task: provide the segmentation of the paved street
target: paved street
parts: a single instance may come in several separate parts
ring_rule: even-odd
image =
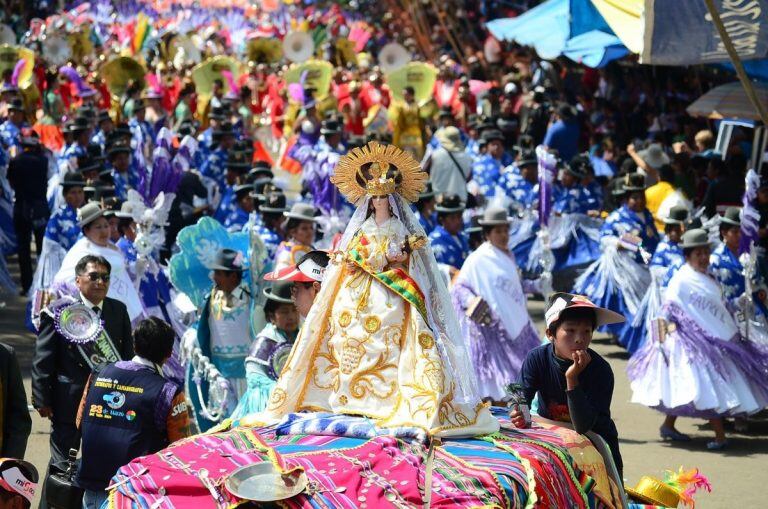
[[[625,372],[627,357],[623,350],[598,337],[592,347],[610,362],[617,379],[612,411],[618,428],[625,467],[625,476],[629,484],[634,484],[641,475],[662,475],[664,469],[676,469],[681,465],[687,468],[698,467],[711,481],[714,487],[712,494],[699,494],[697,508],[756,508],[765,506],[765,498],[758,486],[768,484],[768,420],[754,421],[748,434],[736,434],[731,431],[731,447],[726,451],[708,452],[705,445],[712,435],[701,420],[683,419],[679,420],[679,429],[695,437],[691,443],[683,445],[661,443],[657,432],[662,419],[658,413],[629,402],[631,396]],[[24,329],[22,316],[25,302],[19,298],[6,296],[4,308],[0,309],[0,340],[14,346],[17,350],[28,391],[29,387],[29,370],[34,349],[34,336]],[[48,459],[48,422],[33,414],[33,431],[27,450],[27,459],[31,461],[43,472]],[[543,320],[543,303],[530,301],[529,308],[540,328]],[[9,261],[10,269],[16,269],[14,261]]]

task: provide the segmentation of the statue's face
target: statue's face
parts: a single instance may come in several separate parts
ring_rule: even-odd
[[[389,204],[387,196],[375,196],[371,198],[371,199],[375,212],[379,214],[385,214],[389,217]]]

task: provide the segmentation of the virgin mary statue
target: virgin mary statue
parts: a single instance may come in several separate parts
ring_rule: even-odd
[[[266,411],[255,419],[276,420],[291,412],[316,411],[368,417],[380,428],[416,427],[437,436],[470,436],[498,431],[498,423],[481,401],[473,377],[474,371],[453,310],[448,292],[422,229],[407,203],[416,200],[428,177],[412,157],[398,148],[373,142],[351,152],[340,161],[331,180],[357,208],[329,265],[320,291],[270,397]]]

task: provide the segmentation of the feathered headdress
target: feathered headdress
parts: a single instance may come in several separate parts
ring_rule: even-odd
[[[220,72],[227,82],[228,88],[229,89],[226,95],[228,97],[234,98],[238,98],[240,93],[240,89],[237,85],[234,78],[233,74],[230,69],[225,69]]]
[[[71,82],[75,84],[77,95],[81,97],[89,97],[96,93],[94,89],[89,86],[75,68],[69,65],[66,65],[59,68],[59,73]]]
[[[682,503],[692,509],[695,508],[695,502],[693,496],[699,489],[703,489],[708,492],[712,492],[712,486],[708,479],[700,473],[696,467],[684,472],[682,465],[677,472],[667,470],[665,474],[664,482],[671,487],[678,491]]]
[[[23,70],[26,65],[26,59],[20,59],[14,67],[13,72],[11,76],[11,83],[14,87],[19,88],[19,79],[21,74]]]
[[[146,78],[147,83],[148,87],[148,92],[152,92],[156,97],[163,98],[163,87],[159,78],[158,73],[147,73]]]
[[[306,70],[301,73],[299,81],[300,82],[288,84],[288,89],[289,97],[298,103],[303,104],[306,102],[306,96],[304,87],[308,73]],[[311,101],[311,95],[310,98]]]
[[[348,199],[352,203],[356,203],[365,195],[373,196],[390,194],[394,192],[399,194],[408,201],[413,202],[417,201],[420,193],[425,187],[428,176],[421,168],[418,162],[408,153],[393,145],[385,145],[375,142],[369,142],[366,146],[354,149],[340,159],[334,174],[330,179]]]
[[[625,485],[625,490],[632,498],[648,504],[664,507],[678,507],[681,502],[686,506],[695,509],[695,502],[692,496],[701,488],[711,493],[712,486],[706,477],[699,473],[698,469],[694,468],[685,472],[681,466],[677,472],[666,471],[664,481],[648,476],[643,476],[634,488]]]

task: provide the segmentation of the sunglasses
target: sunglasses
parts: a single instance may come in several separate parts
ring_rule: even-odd
[[[87,274],[86,274],[90,282],[96,282],[100,280],[104,283],[109,283],[110,279],[110,274],[108,273],[103,273],[91,272]]]

